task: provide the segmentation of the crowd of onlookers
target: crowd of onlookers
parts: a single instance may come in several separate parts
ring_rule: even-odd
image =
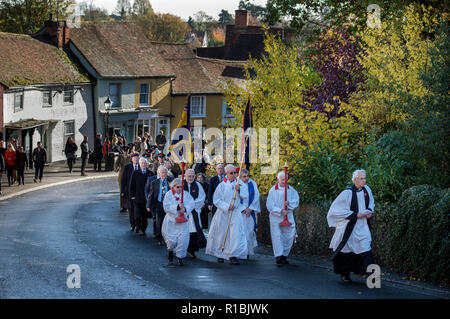
[[[25,184],[24,174],[26,169],[31,168],[34,163],[35,169],[35,177],[34,182],[42,182],[44,166],[47,160],[46,150],[42,147],[40,142],[37,142],[37,147],[33,150],[31,159],[29,159],[26,152],[24,152],[24,147],[18,144],[14,138],[11,138],[5,148],[5,142],[0,139],[0,195],[2,194],[1,189],[1,185],[3,174],[7,175],[8,186],[12,186],[17,182],[19,186]]]

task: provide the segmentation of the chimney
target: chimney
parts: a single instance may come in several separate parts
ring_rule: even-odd
[[[244,27],[248,26],[249,16],[249,14],[247,10],[236,10],[235,13],[235,27],[239,28],[240,27]]]
[[[52,40],[54,45],[55,45],[60,49],[61,49],[68,43],[70,34],[70,28],[67,26],[66,21],[53,21],[51,20],[52,16],[50,16],[50,20],[46,21],[45,21],[44,25],[45,31],[50,37]]]

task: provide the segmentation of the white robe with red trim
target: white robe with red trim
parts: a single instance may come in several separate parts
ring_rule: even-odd
[[[240,199],[240,192],[237,193],[232,214],[229,228],[225,243],[224,249],[222,252],[222,245],[223,245],[230,214],[229,207],[233,199],[235,182],[225,181],[224,179],[217,187],[213,196],[213,203],[218,208],[212,219],[208,236],[207,246],[205,252],[218,258],[228,259],[232,257],[243,259],[247,259],[248,249],[244,221],[241,213],[245,208]]]
[[[166,214],[163,221],[161,231],[166,244],[169,251],[174,251],[175,256],[178,258],[185,258],[187,254],[187,250],[189,243],[190,236],[189,229],[189,221],[193,207],[194,207],[194,201],[191,195],[186,191],[184,191],[183,198],[183,203],[186,210],[184,216],[189,220],[183,223],[177,223],[175,220],[180,214],[177,207],[181,201],[181,194],[176,194],[173,190],[165,194],[163,205]]]
[[[296,227],[293,212],[299,205],[299,197],[297,192],[292,186],[288,185],[287,196],[287,200],[290,204],[287,208],[287,213],[288,221],[293,225],[289,226],[280,226],[280,224],[284,218],[280,211],[284,209],[285,195],[285,191],[284,187],[280,187],[278,183],[270,189],[267,200],[266,206],[270,214],[269,216],[270,222],[270,228],[274,257],[288,256],[294,242],[296,235]]]

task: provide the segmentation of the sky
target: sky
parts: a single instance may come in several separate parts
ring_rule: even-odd
[[[197,11],[203,11],[218,20],[218,15],[222,9],[224,9],[233,14],[236,9],[238,9],[239,0],[149,0],[155,12],[160,13],[168,13],[179,16],[185,20],[187,20],[189,16],[193,16]],[[93,3],[98,7],[102,7],[108,10],[109,14],[113,12],[117,4],[117,0],[94,0]],[[265,5],[268,0],[252,0],[251,3],[259,5]],[[129,0],[132,5],[134,0]],[[81,2],[81,0],[77,0],[77,2]]]

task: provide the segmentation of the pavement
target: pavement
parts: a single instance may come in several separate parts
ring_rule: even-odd
[[[17,181],[9,187],[6,173],[4,173],[1,182],[1,190],[0,201],[5,200],[37,190],[62,185],[69,183],[87,180],[116,176],[118,175],[114,171],[104,172],[104,163],[102,163],[102,167],[103,171],[99,172],[93,170],[93,164],[87,164],[86,174],[89,176],[81,176],[81,159],[77,159],[71,174],[69,171],[66,161],[61,161],[48,164],[45,167],[42,182],[34,183],[35,171],[34,169],[26,169],[24,176],[25,185],[19,185]]]

